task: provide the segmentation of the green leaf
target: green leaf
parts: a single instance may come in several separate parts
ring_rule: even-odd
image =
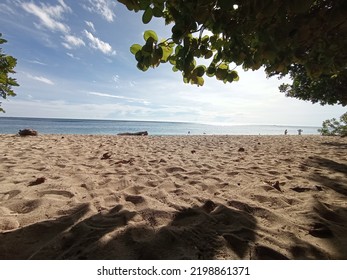
[[[206,66],[202,65],[197,66],[194,70],[195,73],[196,71],[196,75],[199,77],[201,77],[205,74],[206,68]]]
[[[203,86],[204,84],[204,79],[201,77],[197,77],[197,85],[199,86]]]
[[[196,63],[196,62],[193,56],[193,54],[192,56],[190,52],[189,55],[187,55],[184,61],[184,70],[185,72],[189,72],[193,71],[194,67],[195,69]]]
[[[163,11],[157,7],[154,7],[153,10],[153,15],[156,17],[162,17],[163,15]]]
[[[239,77],[237,71],[233,71],[235,70],[231,71],[231,73],[233,76],[233,81],[239,81]]]
[[[177,60],[176,56],[170,56],[169,59],[169,63],[172,65],[176,66],[176,58]]]
[[[145,71],[144,72],[148,70],[148,66],[143,63],[138,62],[140,63],[137,64],[137,68],[141,70],[141,71]]]
[[[201,77],[197,76],[193,74],[194,75],[190,76],[190,82],[193,86],[193,84],[200,86],[203,86],[204,83],[204,79]]]
[[[175,24],[172,28],[171,30],[172,32],[172,38],[175,43],[179,43],[179,42],[183,36],[183,35],[185,32],[185,27],[179,24]]]
[[[162,58],[164,53],[162,48],[161,47],[157,47],[159,48],[156,48],[154,52],[154,56],[159,59],[160,59]]]
[[[218,80],[222,80],[226,79],[226,78],[228,74],[228,73],[227,69],[223,69],[219,67],[220,68],[217,68],[216,72],[216,76]]]
[[[205,59],[208,59],[212,57],[213,56],[213,52],[211,50],[207,51],[207,53],[205,55]]]
[[[210,37],[207,35],[205,35],[201,40],[202,44],[206,44],[209,40]]]
[[[153,42],[158,42],[158,37],[155,31],[151,30],[148,30],[144,32],[144,36],[143,36],[145,41],[146,41],[150,38],[151,38],[155,41]]]
[[[166,46],[161,46],[161,48],[163,52],[162,61],[165,61],[166,62],[171,54],[173,53],[173,48]]]
[[[159,66],[161,59],[163,55],[163,51],[162,48],[158,47],[160,48],[155,49],[153,53],[152,60],[151,58],[151,63],[152,67],[156,67]]]
[[[147,9],[150,5],[150,0],[141,0],[140,2],[139,0],[139,5],[140,9],[144,10]]]
[[[145,11],[142,17],[142,20],[144,24],[146,24],[150,22],[153,16],[153,12],[151,7],[148,7]]]
[[[153,50],[153,44],[149,44],[147,43],[141,48],[143,49],[141,49],[144,56],[150,56],[152,54]]]
[[[135,58],[138,62],[142,62],[144,57],[144,56],[141,50],[139,51],[135,54]]]
[[[200,49],[195,49],[194,52],[194,56],[198,58],[200,58],[202,54]]]
[[[210,65],[207,69],[206,71],[206,75],[210,77],[213,77],[215,75],[216,69],[215,67]]]
[[[231,73],[229,73],[224,81],[226,81],[230,83],[232,83],[234,80],[234,75]]]
[[[223,63],[218,67],[221,69],[228,69],[229,68],[228,64],[224,63]]]
[[[130,48],[130,52],[135,55],[140,49],[141,51],[142,46],[138,44],[133,44]]]
[[[118,0],[118,1],[126,6],[128,10],[132,11],[133,9],[136,13],[138,11],[140,7],[139,6],[137,3],[131,0]]]
[[[15,81],[17,80],[13,78],[9,78],[8,80],[8,84],[11,86],[19,86],[19,84]],[[13,95],[15,95],[14,92]]]

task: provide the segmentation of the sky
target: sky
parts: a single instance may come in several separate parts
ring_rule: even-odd
[[[279,85],[289,80],[279,80],[275,77],[268,79],[263,70],[244,72],[241,67],[236,69],[239,73],[240,81],[227,84],[207,76],[203,87],[183,83],[181,72],[172,72],[170,64],[162,64],[157,68],[143,72],[137,69],[135,59],[129,49],[132,44],[137,43],[144,44],[143,35],[145,30],[155,30],[160,38],[169,38],[170,25],[166,27],[162,19],[154,19],[148,24],[141,23],[142,12],[136,13],[127,10],[125,6],[117,1],[105,0],[51,0],[47,1],[21,0],[0,0],[0,32],[8,42],[1,46],[4,52],[17,58],[16,74],[13,76],[21,86],[13,88],[18,95],[2,101],[2,106],[7,112],[1,116],[14,117],[38,117],[63,118],[193,122],[224,125],[243,124],[321,126],[323,120],[337,118],[347,110],[341,106],[324,106],[286,97],[278,89]]]

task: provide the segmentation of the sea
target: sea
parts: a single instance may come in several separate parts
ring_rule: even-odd
[[[263,125],[217,125],[182,122],[141,121],[113,120],[69,119],[47,118],[33,118],[11,117],[0,117],[0,134],[17,134],[21,129],[28,128],[36,130],[41,134],[69,134],[92,135],[115,135],[119,133],[147,131],[149,135],[159,135],[163,136],[168,135],[283,135],[286,129],[289,135],[298,135],[298,130],[302,130],[302,135],[318,135],[318,127],[306,126]]]

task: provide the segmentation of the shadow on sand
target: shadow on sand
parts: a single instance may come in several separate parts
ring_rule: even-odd
[[[131,222],[138,213],[124,210],[122,206],[118,205],[108,211],[103,211],[85,219],[82,217],[90,210],[88,204],[84,204],[71,210],[68,214],[55,220],[44,221],[13,231],[0,234],[0,259],[129,259],[134,260],[153,259],[157,260],[164,259],[277,259],[327,259],[325,255],[314,246],[297,238],[290,240],[289,251],[277,250],[278,246],[269,246],[262,242],[263,235],[257,228],[256,209],[249,206],[234,202],[227,204],[234,206],[217,205],[208,199],[202,206],[184,209],[171,214],[170,222],[159,228],[150,227],[150,223],[142,224]],[[316,209],[320,218],[320,223],[324,222],[331,232],[340,236],[345,228],[338,225],[344,222],[333,216],[334,211],[339,211],[339,209],[333,209],[329,213],[324,205],[317,205]],[[156,219],[154,214],[148,221],[154,224]],[[335,250],[344,250],[340,247],[341,239]],[[346,236],[342,244],[346,244]]]
[[[307,161],[307,165],[317,168],[330,170],[334,175],[340,175],[339,181],[334,178],[330,178],[326,176],[319,173],[312,173],[309,178],[322,185],[331,189],[343,195],[347,196],[347,165],[345,164],[339,163],[332,160],[319,157],[312,157]]]

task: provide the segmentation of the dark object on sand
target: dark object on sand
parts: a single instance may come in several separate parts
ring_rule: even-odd
[[[274,188],[279,191],[282,192],[282,190],[281,190],[279,181],[274,182],[268,181],[264,181],[264,183],[265,183],[272,187],[273,188]]]
[[[297,186],[290,189],[292,189],[292,190],[299,193],[304,192],[311,191],[312,189],[307,187],[303,187]]]
[[[148,132],[146,131],[142,131],[140,132],[136,132],[132,133],[128,132],[123,133],[119,133],[116,135],[129,136],[147,136],[148,134]]]
[[[27,129],[19,130],[18,134],[21,136],[37,136],[38,134],[38,132],[37,131],[32,129],[26,128]]]
[[[111,158],[111,153],[107,152],[103,154],[101,158],[101,160],[103,160]]]
[[[30,182],[28,186],[33,186],[41,184],[45,182],[46,180],[46,178],[44,177],[40,177],[35,180]]]
[[[281,192],[283,191],[281,190],[279,181],[276,181],[273,185],[272,183],[272,187],[276,189]]]
[[[108,153],[104,153],[101,158],[102,159],[108,159],[112,156],[111,153],[107,152]]]

